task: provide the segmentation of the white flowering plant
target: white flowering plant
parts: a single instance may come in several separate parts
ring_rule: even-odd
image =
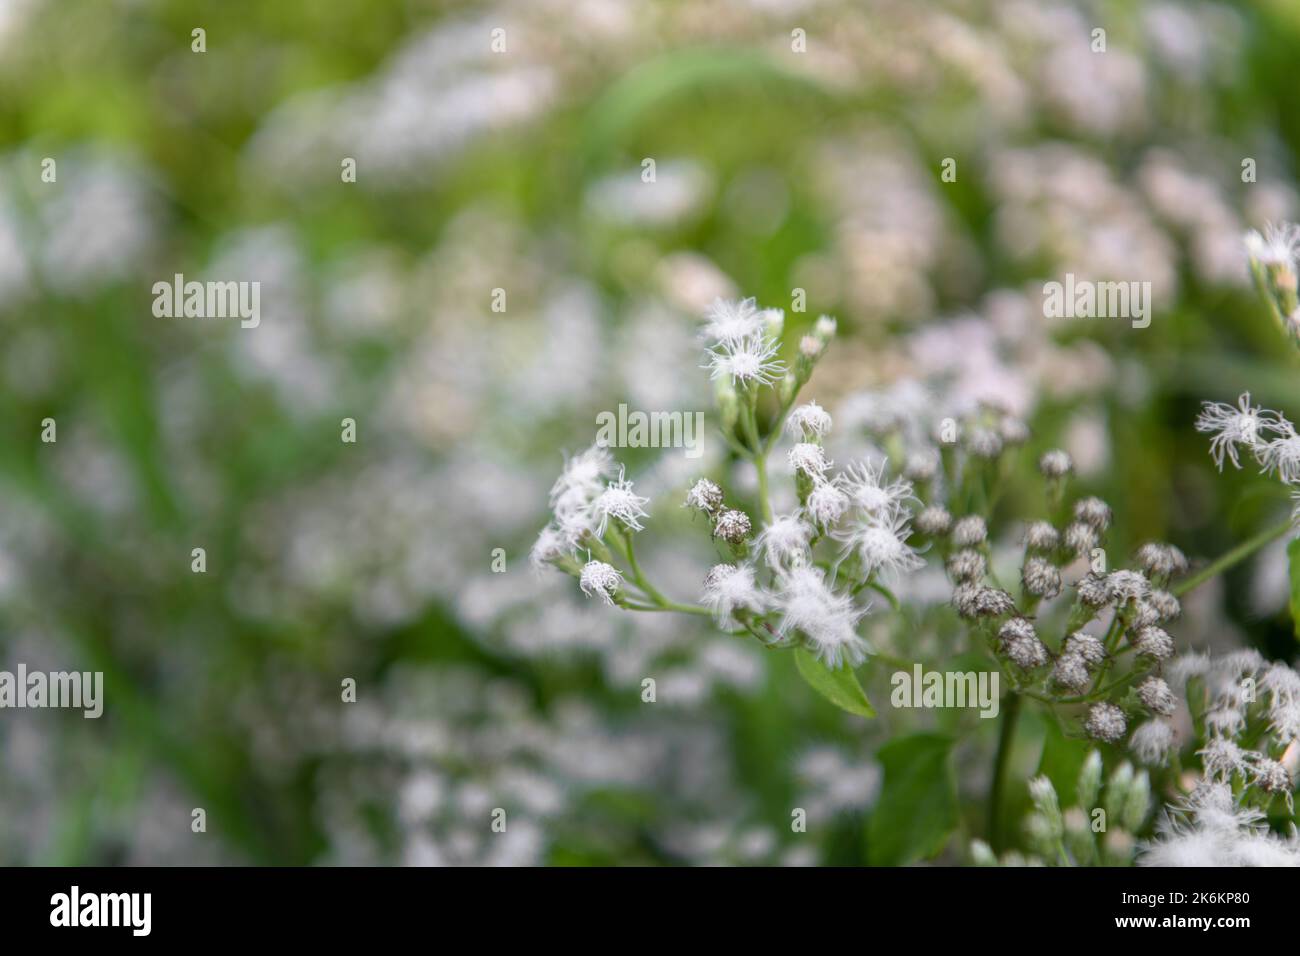
[[[994,670],[1003,692],[982,834],[969,845],[972,862],[1130,863],[1141,850],[1152,862],[1172,859],[1213,808],[1267,852],[1294,862],[1298,844],[1260,829],[1271,807],[1291,815],[1300,719],[1300,676],[1247,651],[1221,659],[1177,652],[1169,626],[1180,617],[1182,596],[1289,531],[1290,520],[1262,533],[1194,572],[1180,548],[1154,541],[1137,547],[1127,567],[1108,567],[1105,547],[1114,516],[1105,500],[1071,493],[1073,460],[1058,447],[1040,453],[1038,501],[1022,498],[1014,518],[999,506],[1009,459],[1025,452],[1030,430],[1017,415],[983,402],[959,418],[936,416],[887,394],[877,396],[861,426],[871,439],[868,454],[837,469],[827,450],[833,422],[825,407],[801,397],[836,334],[836,320],[822,315],[787,357],[780,346],[784,315],[746,300],[715,302],[703,319],[701,349],[715,388],[719,433],[734,465],[752,470],[752,491],[741,491],[718,475],[696,477],[682,504],[704,518],[719,559],[703,577],[697,602],[669,596],[649,579],[637,560],[636,539],[653,528],[654,504],[638,494],[608,449],[595,446],[569,459],[551,492],[552,518],[533,547],[533,562],[572,574],[584,594],[626,612],[675,612],[709,618],[725,633],[794,653],[799,674],[831,703],[863,719],[877,716],[857,671],[880,664],[897,674],[973,661]],[[1300,479],[1300,438],[1282,415],[1254,407],[1245,394],[1235,406],[1207,403],[1195,427],[1210,436],[1214,464],[1242,466],[1243,449],[1287,484]],[[1009,832],[1022,803],[1008,795],[1018,719],[1028,704],[1049,737],[1043,761],[1057,761],[1058,784],[1045,774],[1034,779],[1020,833]],[[894,741],[882,752],[887,789],[872,821],[881,834],[899,825],[921,793],[891,794],[890,760],[905,772],[933,759],[931,734]],[[957,823],[956,806],[927,818],[896,862],[935,852]],[[910,606],[911,582],[926,568],[943,570],[949,594],[946,608]],[[784,436],[793,507],[778,511],[768,461]],[[921,790],[952,789],[945,768],[947,742]],[[954,724],[958,737],[980,738],[978,721]],[[1101,747],[1113,756],[1103,794]],[[1270,290],[1287,281],[1261,267]],[[1007,531],[1015,527],[1019,543],[1008,547]],[[1168,804],[1158,823],[1151,804]]]

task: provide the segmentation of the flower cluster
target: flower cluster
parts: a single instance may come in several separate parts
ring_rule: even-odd
[[[885,459],[855,461],[837,473],[823,443],[832,428],[832,416],[816,402],[797,403],[798,396],[836,331],[836,321],[823,315],[799,341],[796,355],[788,363],[780,357],[784,317],[780,310],[759,309],[754,300],[716,301],[706,314],[701,335],[727,441],[737,457],[754,465],[758,479],[757,510],[751,513],[713,478],[699,477],[686,494],[685,506],[707,517],[712,537],[731,559],[715,565],[704,578],[700,605],[672,602],[647,581],[635,561],[630,532],[642,530],[647,499],[636,495],[621,468],[617,479],[604,484],[615,467],[607,454],[596,448],[569,460],[552,493],[553,519],[542,532],[533,551],[534,564],[552,564],[579,578],[582,592],[630,610],[670,609],[711,615],[721,629],[756,637],[768,645],[801,645],[830,668],[859,665],[870,650],[857,625],[869,607],[857,597],[865,588],[886,592],[888,583],[924,564],[911,543],[913,482],[887,475]],[[787,513],[773,513],[768,485],[767,458],[784,434],[793,442],[786,455],[799,504]],[[589,552],[585,564],[574,556],[579,548]],[[627,568],[619,569],[615,555],[624,559]]]

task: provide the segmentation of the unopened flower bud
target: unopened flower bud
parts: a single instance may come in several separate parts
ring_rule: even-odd
[[[967,548],[956,552],[948,559],[947,566],[948,572],[954,581],[962,583],[977,582],[983,578],[986,572],[986,560],[982,554],[972,549]]]
[[[1040,471],[1046,478],[1057,479],[1065,477],[1073,471],[1073,461],[1067,452],[1058,449],[1046,452],[1040,457],[1038,465]]]
[[[1123,738],[1127,729],[1127,721],[1122,710],[1113,704],[1103,702],[1092,705],[1084,722],[1085,732],[1092,738],[1106,742],[1114,743]]]
[[[933,505],[922,510],[917,516],[914,523],[916,530],[921,533],[933,537],[941,537],[949,531],[952,521],[951,516],[947,510],[941,506]]]
[[[1074,508],[1074,515],[1075,519],[1089,525],[1099,534],[1107,530],[1112,520],[1112,513],[1110,507],[1101,499],[1094,497],[1087,497],[1076,502]]]
[[[969,515],[959,519],[952,525],[951,538],[954,545],[963,548],[983,544],[987,538],[987,527],[983,518],[978,515]]]
[[[722,505],[724,496],[723,491],[715,482],[703,478],[696,481],[689,491],[686,499],[685,506],[695,508],[708,514],[713,514]]]
[[[1056,550],[1060,544],[1060,536],[1056,529],[1049,523],[1045,521],[1037,521],[1032,523],[1027,527],[1025,535],[1025,543],[1027,550],[1044,554],[1050,553]]]
[[[750,536],[752,529],[751,521],[746,513],[736,509],[725,509],[718,514],[713,531],[714,535],[732,545],[738,545],[742,543]]]
[[[1044,599],[1051,599],[1060,593],[1061,587],[1060,573],[1055,566],[1041,557],[1033,556],[1026,561],[1022,569],[1022,583],[1026,593]]]
[[[1146,708],[1153,713],[1165,716],[1172,715],[1176,708],[1176,698],[1166,681],[1153,675],[1148,677],[1139,684],[1137,689],[1138,697]]]

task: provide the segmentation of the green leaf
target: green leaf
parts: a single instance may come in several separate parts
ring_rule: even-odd
[[[875,712],[852,669],[846,665],[832,670],[803,648],[796,648],[795,653],[796,665],[799,673],[810,686],[829,701],[847,712],[866,718],[874,718]]]
[[[1045,721],[1046,733],[1037,774],[1047,776],[1057,792],[1062,807],[1070,807],[1075,803],[1079,774],[1085,760],[1093,746],[1088,740],[1067,738],[1063,734],[1056,721],[1049,716]]]
[[[1292,539],[1287,546],[1287,550],[1289,573],[1290,599],[1289,603],[1293,622],[1293,631],[1298,640],[1300,640],[1300,537]]]
[[[959,821],[956,789],[949,758],[953,740],[947,736],[925,733],[896,739],[879,750],[878,759],[884,769],[883,786],[868,826],[868,858],[871,865],[884,866],[903,865],[934,856],[943,848]]]

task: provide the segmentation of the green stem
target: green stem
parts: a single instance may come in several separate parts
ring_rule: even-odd
[[[656,605],[638,604],[626,600],[621,606],[625,609],[629,610],[647,612],[672,612],[687,613],[702,616],[711,616],[711,611],[703,606],[682,604],[677,602],[667,601]]]
[[[761,510],[766,523],[770,524],[774,518],[769,498],[768,481],[765,453],[759,452],[754,455],[754,463],[757,471]]]
[[[759,439],[754,400],[750,399],[743,406],[741,415],[750,451],[749,455],[755,466],[757,474],[761,509],[764,520],[769,525],[773,518],[769,495],[767,470],[766,465],[767,445]]]
[[[645,593],[646,597],[655,606],[626,603],[623,606],[630,610],[647,611],[665,610],[711,617],[710,610],[702,606],[677,602],[667,597],[648,581],[641,569],[635,555],[632,534],[615,529],[610,537],[628,564],[632,577],[632,581]]]
[[[1001,722],[998,747],[995,760],[994,775],[990,796],[988,828],[990,845],[995,852],[1001,852],[1002,848],[1001,820],[1007,773],[1016,725],[1021,705],[1021,697],[1017,694],[1009,691],[1003,698],[1001,712]]]
[[[1275,540],[1287,534],[1294,527],[1289,517],[1279,524],[1260,533],[1227,552],[1196,574],[1184,580],[1172,589],[1173,594],[1180,597],[1210,579],[1234,566]]]

